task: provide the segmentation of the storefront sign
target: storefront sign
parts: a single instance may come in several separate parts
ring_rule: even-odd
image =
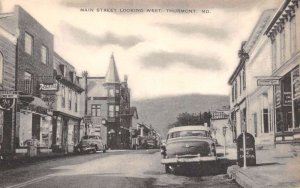
[[[283,105],[290,106],[292,105],[292,99],[291,92],[284,92],[283,95]]]
[[[43,91],[58,91],[58,84],[56,83],[52,83],[54,84],[40,84],[40,89],[38,90]]]
[[[257,81],[257,86],[268,86],[279,85],[280,83],[279,78],[275,77],[267,77],[265,78],[258,78]]]
[[[86,123],[91,123],[92,122],[91,118],[92,117],[87,115],[85,116],[84,117],[83,122]]]

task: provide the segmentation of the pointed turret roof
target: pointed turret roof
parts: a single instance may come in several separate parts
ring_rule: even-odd
[[[120,83],[120,81],[117,68],[115,62],[115,61],[113,53],[112,54],[110,59],[110,63],[106,74],[105,81],[105,83]]]

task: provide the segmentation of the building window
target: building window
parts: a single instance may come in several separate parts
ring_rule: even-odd
[[[276,56],[277,52],[276,54],[277,50],[277,44],[276,40],[273,40],[272,43],[272,57],[273,71],[277,69],[277,54]]]
[[[63,86],[64,87],[60,87],[62,88],[61,90],[62,94],[61,92],[62,98],[62,108],[65,108],[65,87]]]
[[[234,95],[234,83],[232,86],[232,95],[231,93],[232,97],[232,101],[233,103],[235,98]]]
[[[115,112],[117,113],[115,113],[118,118],[119,114],[119,105],[116,105],[115,108]]]
[[[1,52],[0,53],[0,84],[3,84],[3,74],[4,68],[3,63],[4,65],[3,61],[4,63],[4,58]]]
[[[46,46],[42,45],[41,50],[41,59],[42,63],[47,64],[48,64],[48,60],[49,56],[48,48]]]
[[[110,97],[114,97],[115,95],[114,90],[115,89],[111,88],[109,90],[109,95]]]
[[[268,109],[263,109],[263,119],[264,133],[269,133],[269,121],[268,117],[269,117],[268,113]]]
[[[28,72],[25,72],[24,75],[24,87],[23,85],[24,89],[24,92],[28,94],[31,94],[32,92],[32,74]]]
[[[295,53],[297,49],[297,35],[296,31],[297,32],[296,22],[295,15],[291,20],[290,25],[291,23],[290,27],[291,43],[291,54]]]
[[[30,34],[26,33],[25,34],[25,52],[31,55],[33,54],[33,38]]]
[[[235,89],[234,93],[235,101],[237,98],[237,81],[235,81],[234,84],[234,91]]]
[[[247,89],[246,88],[246,81],[245,68],[243,68],[242,73],[242,78],[243,86],[243,90]]]
[[[114,117],[115,116],[114,109],[114,105],[109,105],[109,115],[108,113],[109,117]]]
[[[72,108],[72,91],[73,90],[69,89],[68,98],[69,106],[69,110],[73,109]]]
[[[75,93],[75,104],[74,108],[75,112],[78,112],[78,95],[79,94]]]
[[[120,90],[118,89],[116,89],[116,94],[119,94],[120,92]]]
[[[101,105],[92,104],[91,106],[92,116],[96,116],[97,117],[101,116]]]
[[[280,57],[281,63],[284,63],[285,59],[285,47],[286,49],[285,42],[285,36],[286,38],[285,34],[285,30],[283,29],[280,35]]]
[[[239,93],[241,96],[242,92],[242,77],[240,73],[239,75]]]

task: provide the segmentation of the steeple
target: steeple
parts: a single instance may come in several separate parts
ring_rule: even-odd
[[[112,54],[110,59],[110,63],[106,74],[105,81],[105,83],[120,83],[120,81],[117,68],[115,62],[115,61],[113,53]]]

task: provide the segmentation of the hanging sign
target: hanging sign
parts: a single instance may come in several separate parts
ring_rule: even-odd
[[[15,102],[15,100],[18,96],[15,91],[11,91],[1,90],[0,93],[0,107],[7,110],[12,108],[14,106]]]
[[[15,103],[15,98],[0,98],[0,107],[7,110],[11,109],[13,107]]]
[[[58,83],[54,83],[52,84],[40,84],[40,86],[39,90],[42,91],[58,91],[59,87],[58,89]]]
[[[280,81],[278,77],[264,77],[262,78],[258,78],[257,81],[257,86],[268,86],[279,85],[280,83]]]

